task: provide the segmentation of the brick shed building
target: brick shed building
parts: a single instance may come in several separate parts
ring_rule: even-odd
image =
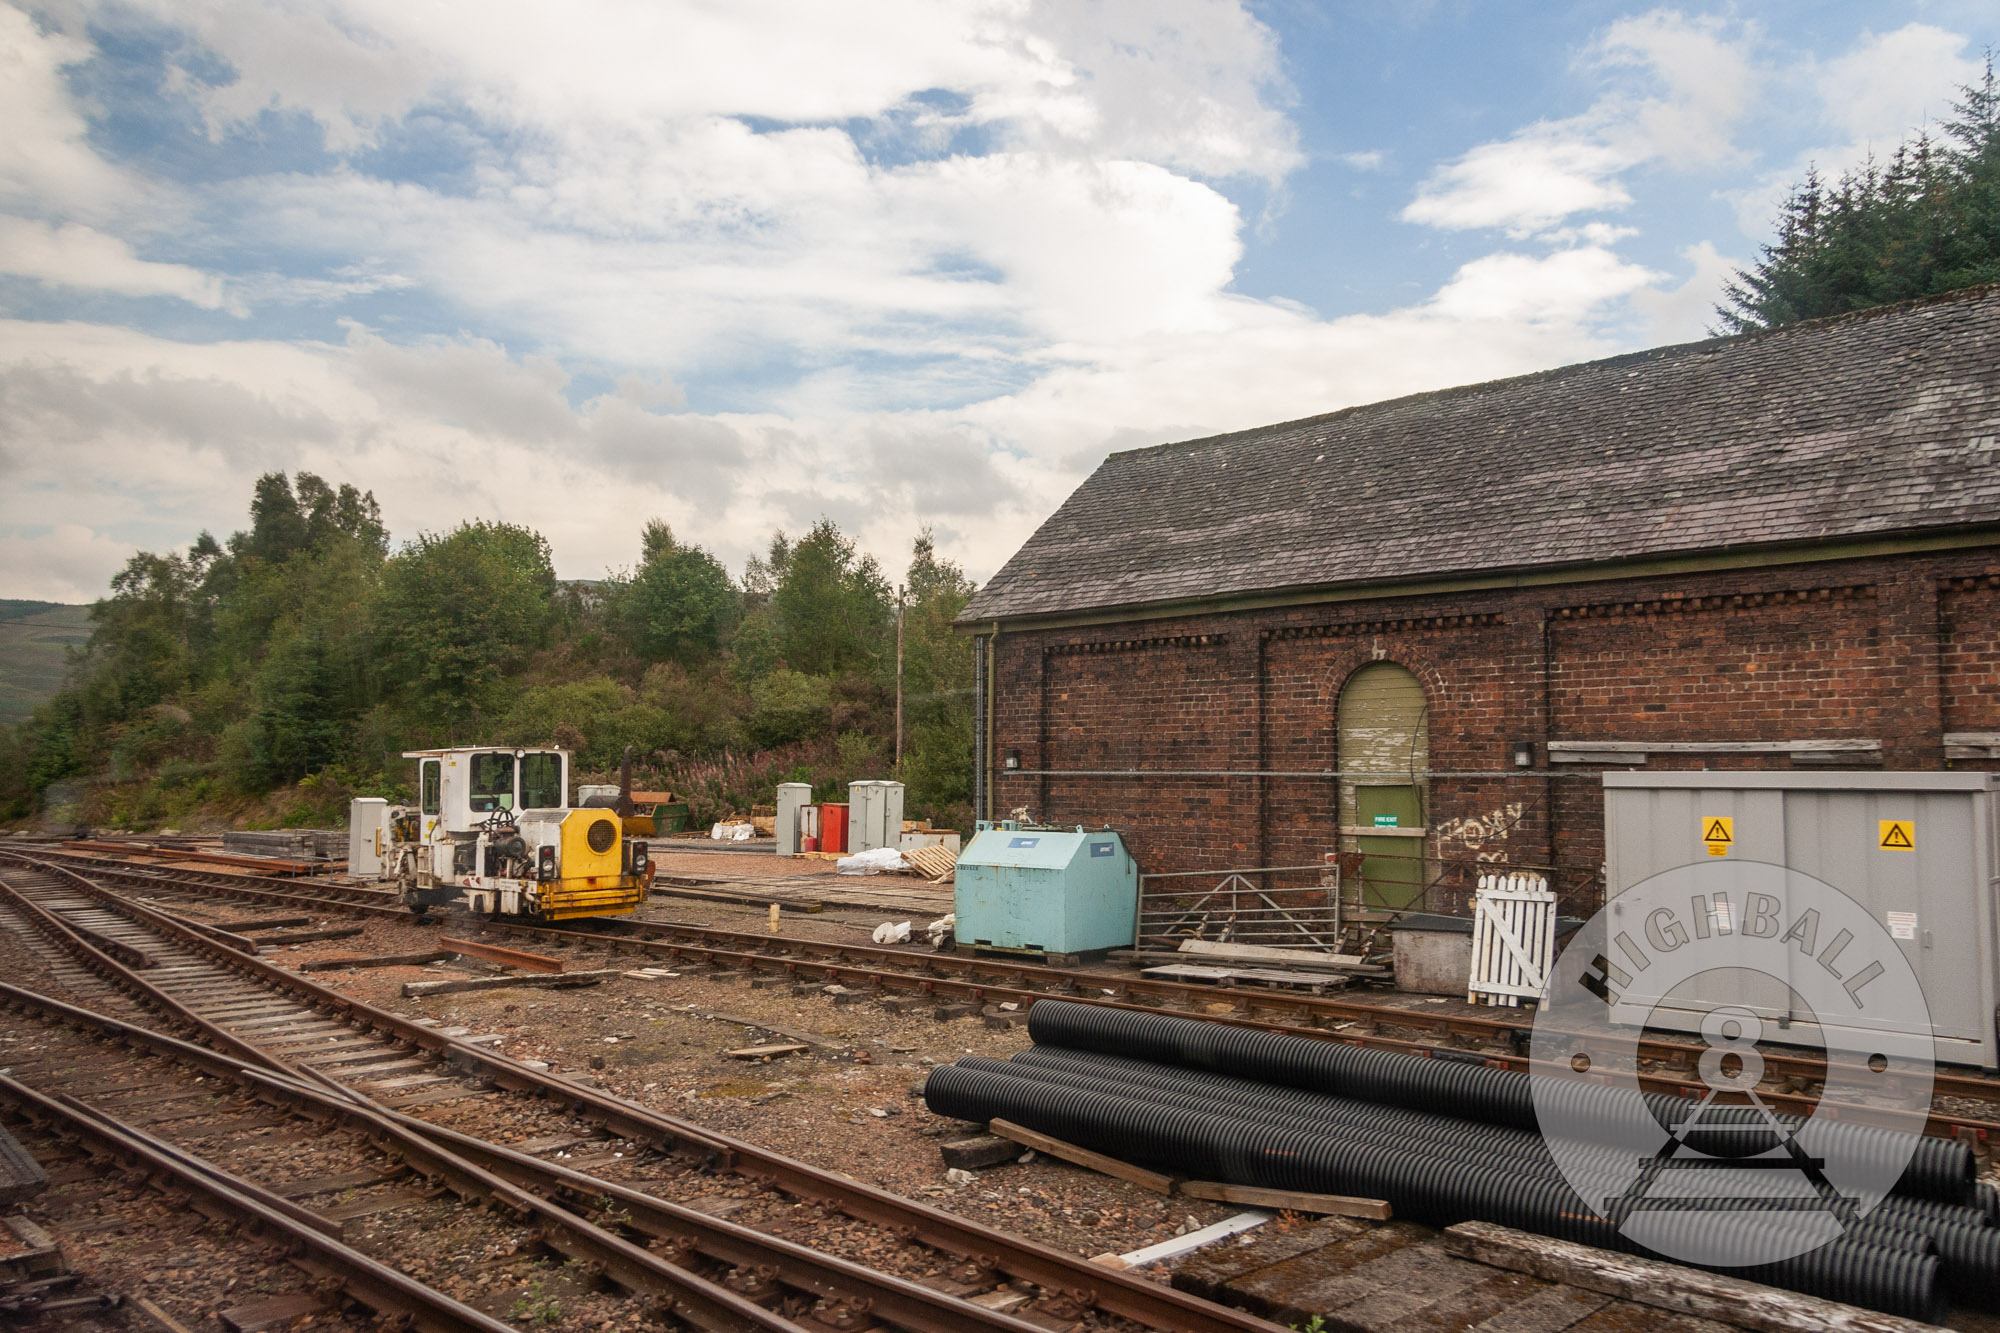
[[[980,814],[1117,826],[1149,872],[1308,865],[1341,850],[1383,904],[1467,880],[1484,863],[1550,868],[1571,909],[1594,907],[1603,852],[1600,775],[1609,767],[2000,767],[2000,286],[1359,407],[1277,426],[1112,454],[976,596],[959,624],[977,637],[981,722],[976,749]]]

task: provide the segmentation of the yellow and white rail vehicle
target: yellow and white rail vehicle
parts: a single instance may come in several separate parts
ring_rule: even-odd
[[[391,809],[384,866],[400,884],[404,901],[414,910],[457,904],[473,912],[548,920],[631,913],[643,904],[650,875],[648,844],[627,836],[621,812],[631,808],[626,796],[597,798],[578,807],[568,803],[570,755],[566,750],[458,747],[406,752],[403,757],[418,760],[417,805]]]

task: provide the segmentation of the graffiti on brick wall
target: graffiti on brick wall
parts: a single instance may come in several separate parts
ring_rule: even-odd
[[[1487,849],[1485,845],[1502,840],[1520,823],[1525,811],[1524,803],[1516,801],[1487,812],[1443,821],[1436,828],[1437,847],[1442,852],[1454,849],[1473,853],[1476,860],[1493,861],[1504,859],[1505,851],[1497,849]]]

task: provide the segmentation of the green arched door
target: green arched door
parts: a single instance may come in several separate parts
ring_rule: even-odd
[[[1424,861],[1428,755],[1428,707],[1421,682],[1406,667],[1379,661],[1356,670],[1344,685],[1337,706],[1340,823],[1361,854],[1362,901],[1369,906],[1391,908],[1419,906],[1426,877]]]

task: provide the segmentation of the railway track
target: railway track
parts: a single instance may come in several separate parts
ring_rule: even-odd
[[[905,1199],[653,1111],[325,989],[64,869],[10,853],[0,860],[0,904],[120,992],[126,1003],[145,1007],[262,1088],[313,1101],[318,1113],[370,1116],[523,1192],[509,1207],[595,1210],[622,1234],[726,1270],[710,1284],[767,1312],[801,1308],[799,1328],[1022,1329],[1079,1322],[1194,1331],[1272,1329],[1261,1320]],[[839,1244],[814,1236],[825,1250],[904,1251],[900,1264],[927,1280],[901,1278],[699,1211],[719,1174],[754,1183],[773,1211],[844,1219]],[[607,1132],[601,1179],[521,1149],[539,1143],[544,1154],[577,1144],[579,1119]],[[0,1000],[130,1036],[132,1020],[91,1014],[6,986]],[[568,1218],[537,1215],[537,1230],[575,1246],[600,1246]],[[530,1140],[511,1149],[481,1136],[497,1105]],[[1005,1288],[1032,1297],[1024,1309],[1037,1323],[995,1313],[970,1298],[1008,1295]],[[612,1256],[587,1259],[621,1287],[627,1278]],[[415,1166],[453,1188],[454,1170]]]
[[[626,918],[553,926],[480,918],[485,932],[549,942],[585,943],[672,960],[701,959],[743,970],[773,972],[949,1002],[1031,1004],[1043,995],[1117,1006],[1192,1010],[1219,1021],[1450,1060],[1472,1059],[1511,1069],[1528,1069],[1529,1017],[1429,1014],[1365,999],[1210,986],[953,954],[939,954]],[[170,881],[152,868],[65,853],[65,862],[131,887],[178,888],[274,905],[413,919],[392,893],[355,886],[311,885],[311,893],[287,880],[246,884],[243,877],[178,870]],[[1934,1074],[1933,1097],[1988,1103],[1992,1111],[1940,1108],[1930,1116],[1926,1132],[1989,1147],[2000,1139],[2000,1076],[1942,1067]],[[1649,1035],[1637,1044],[1639,1082],[1646,1090],[1699,1098],[1707,1091],[1697,1074],[1702,1045]],[[1825,1058],[1776,1046],[1761,1047],[1769,1081],[1759,1094],[1777,1108],[1809,1116],[1818,1100],[1809,1088],[1826,1077]],[[1218,1003],[1232,1006],[1229,1015],[1211,1012]]]
[[[705,1328],[799,1332],[867,1309],[892,1327],[909,1329],[980,1328],[1022,1333],[1036,1327],[945,1296],[490,1142],[342,1097],[330,1090],[241,1065],[202,1048],[7,987],[0,1000],[41,1020],[45,1038],[31,1060],[0,1084],[0,1095],[30,1120],[45,1120],[57,1110],[93,1117],[127,1141],[138,1140],[159,1156],[181,1158],[168,1174],[184,1188],[200,1188],[204,1177],[263,1204],[258,1219],[310,1244],[300,1227],[338,1237],[366,1219],[391,1218],[395,1224],[367,1231],[351,1245],[384,1268],[415,1264],[427,1282],[450,1277],[455,1256],[469,1277],[533,1277],[545,1249],[582,1270],[583,1299],[608,1294],[588,1316],[606,1322],[630,1318],[619,1300],[639,1299],[644,1312]],[[414,1297],[430,1288],[383,1293],[379,1271],[352,1296],[375,1310],[427,1319]],[[495,1328],[447,1298],[430,1312],[431,1327]],[[324,1252],[316,1274],[352,1282],[358,1267],[348,1255]],[[338,1198],[326,1208],[309,1210],[287,1200]],[[763,1271],[776,1262],[789,1268],[789,1283]],[[573,1209],[595,1210],[616,1232]],[[146,1129],[115,1120],[122,1113],[148,1123]]]

